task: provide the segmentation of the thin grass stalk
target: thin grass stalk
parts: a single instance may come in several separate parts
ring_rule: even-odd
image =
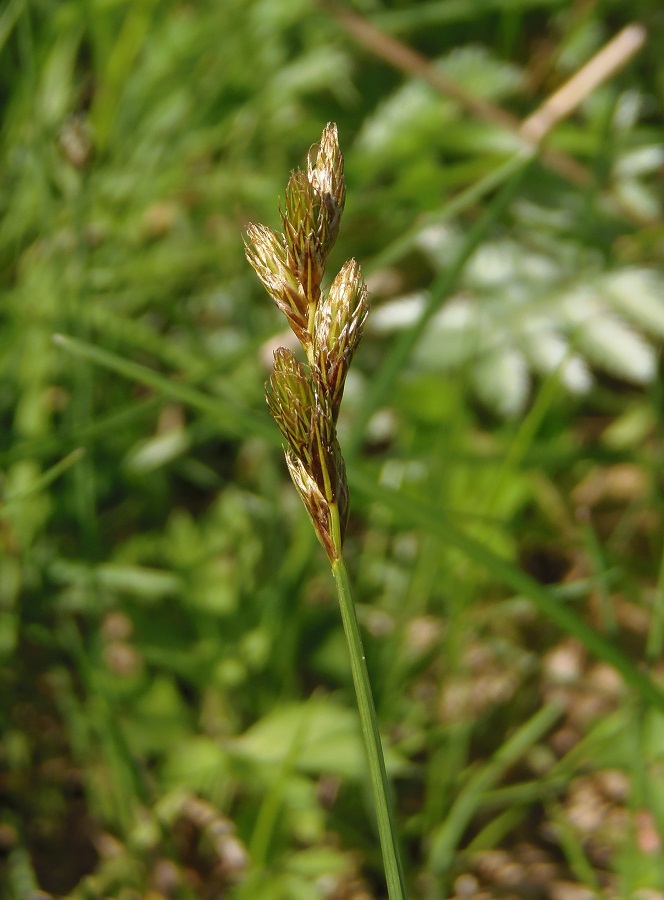
[[[343,556],[331,564],[336,585],[342,620],[349,651],[352,675],[355,689],[363,736],[367,755],[388,892],[390,900],[402,900],[407,897],[397,838],[397,834],[390,791],[373,697],[354,603],[352,597],[349,579]]]
[[[269,407],[286,443],[285,454],[289,471],[329,561],[336,584],[372,784],[389,900],[405,900],[406,894],[384,757],[358,623],[342,551],[349,509],[349,498],[345,464],[338,442],[336,425],[348,369],[361,337],[368,312],[368,293],[359,267],[353,259],[345,263],[325,294],[321,289],[326,263],[337,235],[345,201],[343,158],[339,147],[336,126],[329,124],[324,130],[319,144],[310,150],[305,171],[292,171],[280,212],[284,232],[277,233],[262,225],[250,224],[247,230],[246,252],[248,260],[299,340],[306,362],[302,364],[292,351],[282,347],[275,350],[273,371],[265,390]]]

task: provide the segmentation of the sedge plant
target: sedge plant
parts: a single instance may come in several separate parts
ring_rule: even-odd
[[[361,338],[368,313],[368,291],[357,262],[351,259],[345,263],[327,291],[321,290],[325,267],[338,233],[346,195],[341,151],[335,124],[326,125],[319,144],[309,150],[306,170],[292,171],[286,190],[284,205],[280,210],[284,233],[277,233],[262,225],[251,224],[247,229],[246,256],[302,346],[307,363],[303,363],[288,349],[281,347],[274,354],[274,369],[266,387],[267,403],[286,443],[285,454],[289,471],[329,560],[336,585],[371,778],[389,899],[402,900],[406,896],[387,776],[375,710],[350,583],[342,552],[349,511],[349,496],[345,465],[337,437],[337,422],[348,369]]]

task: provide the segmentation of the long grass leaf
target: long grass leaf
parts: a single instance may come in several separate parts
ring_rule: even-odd
[[[564,631],[580,640],[591,653],[613,666],[622,676],[625,682],[635,689],[644,702],[664,710],[664,692],[613,643],[581,619],[567,606],[560,602],[552,592],[542,586],[511,562],[501,557],[445,520],[437,509],[384,486],[378,486],[370,479],[351,468],[349,479],[351,488],[384,505],[398,516],[400,522],[418,526],[435,535],[444,543],[457,549],[487,569],[496,580],[532,601],[539,611]]]
[[[73,356],[86,359],[102,367],[116,372],[124,377],[151,387],[163,395],[180,401],[213,417],[220,425],[225,434],[233,436],[244,436],[248,433],[265,438],[272,443],[278,443],[278,437],[265,416],[265,420],[255,413],[234,403],[228,398],[214,397],[185,384],[179,383],[140,364],[122,357],[110,351],[70,336],[59,334],[53,336],[54,343]]]

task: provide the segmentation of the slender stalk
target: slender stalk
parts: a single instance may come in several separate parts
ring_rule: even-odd
[[[352,674],[368,761],[376,811],[380,841],[389,896],[390,900],[405,900],[406,894],[403,874],[398,845],[389,785],[373,699],[358,622],[345,563],[341,554],[331,565],[337,589],[342,620],[349,650]]]
[[[285,458],[293,481],[304,503],[318,537],[327,554],[336,583],[369,766],[389,897],[393,900],[405,900],[406,895],[388,783],[372,694],[342,549],[348,514],[348,485],[336,427],[348,368],[361,337],[368,312],[368,291],[357,262],[347,260],[324,295],[320,289],[328,256],[335,242],[346,196],[342,156],[335,124],[326,125],[319,144],[309,151],[306,171],[291,172],[281,217],[285,232],[276,233],[262,225],[248,225],[246,256],[298,339],[308,362],[304,366],[288,348],[275,350],[273,371],[266,388],[267,403],[287,445]]]

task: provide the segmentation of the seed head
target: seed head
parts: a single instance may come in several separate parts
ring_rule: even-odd
[[[360,339],[368,311],[367,289],[355,260],[346,263],[333,282],[327,296],[321,296],[321,285],[327,260],[336,239],[345,200],[342,157],[335,124],[327,124],[319,144],[312,147],[308,155],[306,171],[297,170],[291,174],[280,213],[284,231],[281,235],[261,225],[248,226],[245,254],[269,293],[286,317],[307,354],[308,366],[302,365],[290,351],[279,347],[274,356],[274,369],[266,388],[267,404],[287,444],[286,459],[291,477],[308,511],[317,534],[332,562],[340,555],[348,517],[349,502],[345,466],[337,439],[336,424],[348,369]]]
[[[302,344],[306,346],[310,339],[307,329],[308,321],[308,305],[307,296],[289,261],[289,255],[283,235],[277,234],[265,226],[250,224],[247,230],[249,243],[245,243],[245,250],[248,260],[278,307],[286,316],[292,329]]]
[[[325,212],[322,218],[326,226],[327,234],[325,243],[328,255],[336,240],[346,195],[343,157],[340,150],[336,125],[328,124],[324,130],[319,144],[312,147],[309,152],[307,169],[308,179],[313,186],[321,200]],[[316,157],[315,162],[312,162],[315,151]]]
[[[327,296],[321,300],[316,310],[314,325],[314,369],[316,377],[320,384],[320,391],[328,397],[334,422],[336,423],[348,369],[361,337],[368,313],[368,293],[359,268],[355,260],[348,260],[336,277]]]
[[[278,348],[274,355],[274,369],[266,387],[266,397],[270,411],[281,431],[284,438],[298,458],[309,457],[316,412],[316,405],[311,378],[308,373],[291,351],[285,348]]]
[[[329,254],[336,240],[345,199],[345,184],[343,178],[343,158],[339,148],[336,125],[328,125],[324,131],[319,145],[314,145],[309,151],[306,171],[298,170],[291,174],[286,191],[284,208],[280,210],[291,269],[310,301],[315,305],[320,293],[320,286]]]
[[[306,469],[303,463],[291,451],[286,450],[285,454],[288,467],[294,484],[308,512],[316,533],[328,556],[331,561],[339,557],[340,549],[336,544],[334,536],[334,526],[331,514],[331,505],[312,476]],[[339,504],[340,529],[341,542],[345,534],[348,515],[347,488],[346,488],[344,505]]]

